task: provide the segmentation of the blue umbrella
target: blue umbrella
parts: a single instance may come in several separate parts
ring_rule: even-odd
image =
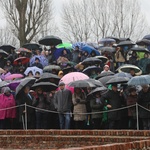
[[[79,49],[83,49],[81,48],[87,45],[88,44],[81,42],[77,42],[73,44],[72,43],[72,47],[74,50],[77,45],[79,48]]]
[[[142,76],[137,76],[133,77],[128,81],[128,85],[145,85],[150,84],[150,75],[140,75]]]
[[[90,53],[95,52],[97,57],[98,56],[100,55],[100,52],[93,47],[88,45],[85,46],[83,46],[81,50],[86,51],[84,52],[88,52],[88,54],[92,54]]]
[[[42,55],[34,55],[30,60],[30,66],[32,66],[32,65],[35,61],[36,58],[39,58],[40,62],[43,66],[44,67],[48,65],[48,61],[47,58]]]
[[[42,72],[43,74],[43,70],[35,66],[31,67],[29,67],[25,70],[24,74],[27,76],[30,71],[34,74],[32,75],[35,76],[36,72],[39,72],[41,76]]]
[[[63,50],[66,50],[68,54],[72,54],[71,53],[69,49],[61,48],[59,48],[55,50],[54,54],[53,54],[55,59],[57,60],[59,57],[60,56],[62,55]]]

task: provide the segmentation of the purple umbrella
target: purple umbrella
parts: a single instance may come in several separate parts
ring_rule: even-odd
[[[20,84],[21,80],[17,80],[15,81],[14,81],[10,83],[7,84],[9,85],[7,85],[11,90],[15,91],[18,85]]]

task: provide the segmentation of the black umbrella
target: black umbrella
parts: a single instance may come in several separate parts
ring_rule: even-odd
[[[100,74],[95,78],[98,79],[99,79],[106,76],[111,76],[115,74],[116,73],[114,73],[110,71],[107,72],[105,72]]]
[[[44,72],[36,82],[36,83],[43,82],[51,82],[57,84],[58,84],[60,79],[59,76],[56,75],[51,73],[45,72]]]
[[[39,44],[33,43],[27,43],[22,46],[22,47],[30,50],[42,50]]]
[[[76,81],[70,82],[68,85],[68,86],[81,88],[92,87],[96,87],[96,85],[95,85],[89,81],[85,80],[78,80]]]
[[[9,54],[8,53],[1,49],[0,48],[0,53],[3,57],[7,57]]]
[[[102,53],[107,52],[108,52],[112,53],[116,51],[115,48],[111,47],[103,47],[100,49]]]
[[[103,86],[104,87],[98,87],[91,91],[88,95],[94,94],[98,92],[102,92],[109,90],[107,88]],[[102,94],[103,93],[101,93],[101,94]]]
[[[146,39],[150,40],[150,34],[146,35],[142,38],[144,39]]]
[[[34,85],[30,88],[33,90],[37,90],[35,89],[41,87],[44,92],[49,92],[57,89],[58,87],[56,84],[48,82],[41,82],[37,83],[33,84]]]
[[[141,73],[142,75],[142,72],[140,68],[134,65],[128,64],[126,64],[121,66],[115,71],[122,72],[130,73],[130,71],[132,68],[135,72],[136,73],[140,75]]]
[[[63,68],[62,70],[64,75],[71,72],[75,72],[77,70],[75,68],[70,66],[70,67]]]
[[[129,38],[119,38],[120,43],[121,42],[126,41],[131,41],[131,39]]]
[[[135,43],[131,41],[124,41],[120,42],[117,46],[126,46],[135,45]]]
[[[135,43],[138,45],[150,45],[150,40],[146,39],[143,39],[138,41]]]
[[[47,72],[52,73],[54,71],[58,72],[59,71],[61,70],[60,66],[56,65],[47,65],[49,66],[45,66],[43,70],[43,72]]]
[[[95,56],[95,58],[100,59],[104,65],[108,60],[108,58],[104,56]]]
[[[81,62],[83,66],[84,65],[91,65],[100,64],[101,62],[102,61],[94,57],[90,57],[88,58],[87,58]]]
[[[134,47],[130,49],[130,51],[141,52],[150,53],[150,51],[148,49],[139,47]]]
[[[111,36],[109,36],[107,37],[104,38],[114,39],[117,43],[120,41],[119,38]]]
[[[46,45],[46,46],[57,45],[62,43],[62,41],[59,37],[51,35],[52,36],[47,36],[43,38],[42,37],[39,41],[39,44]]]
[[[27,86],[32,86],[35,82],[36,79],[34,78],[26,77],[28,78],[24,78],[19,84],[16,89],[16,93],[14,94],[16,94],[16,98],[20,95],[21,97],[21,93],[24,87]]]
[[[106,82],[110,80],[111,79],[116,78],[113,76],[105,76],[99,79],[98,80],[106,87],[107,87]]]
[[[0,45],[0,49],[1,49],[7,52],[7,53],[11,53],[11,50],[17,49],[13,46],[11,45],[2,45],[1,47]]]
[[[88,75],[91,75],[89,74],[93,71],[97,72],[101,72],[101,68],[96,66],[90,66],[86,68],[81,72]]]
[[[104,85],[98,80],[97,80],[89,78],[90,79],[86,79],[84,80],[93,84],[97,87],[102,87]]]
[[[115,77],[106,82],[106,85],[111,84],[118,84],[127,83],[129,80],[129,78],[125,77]]]

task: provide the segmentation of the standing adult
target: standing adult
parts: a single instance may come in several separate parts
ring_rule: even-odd
[[[55,93],[54,100],[54,104],[56,109],[57,109],[59,117],[60,129],[70,129],[71,114],[72,106],[72,95],[71,91],[65,88],[65,84],[64,82],[60,82],[59,85],[60,90]]]
[[[104,95],[102,95],[101,100],[103,104],[107,106],[108,110],[111,110],[111,112],[108,112],[108,117],[109,129],[119,129],[120,127],[120,123],[121,115],[120,111],[118,111],[113,109],[117,109],[121,108],[123,100],[123,98],[122,93],[119,92],[117,88],[117,84],[112,84],[112,90],[110,90]],[[107,103],[104,102],[107,100]]]
[[[139,93],[138,98],[138,104],[145,108],[141,108],[140,106],[139,112],[139,116],[142,122],[143,129],[146,130],[150,130],[150,111],[147,111],[150,110],[150,89],[149,85],[144,85],[143,84],[142,89]],[[147,108],[148,110],[146,110]]]

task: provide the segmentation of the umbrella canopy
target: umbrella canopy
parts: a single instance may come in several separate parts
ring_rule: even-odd
[[[118,43],[120,41],[119,38],[111,36],[109,36],[104,38],[107,39],[108,38],[109,39],[113,39]]]
[[[104,65],[108,60],[108,58],[104,56],[95,56],[95,58],[100,59]]]
[[[8,53],[1,49],[0,48],[0,53],[3,57],[7,57],[9,54]]]
[[[41,87],[44,92],[49,92],[57,89],[58,87],[56,84],[48,82],[41,82],[33,84],[31,88],[33,90],[37,90],[35,89]]]
[[[77,70],[73,67],[72,66],[68,67],[62,69],[64,75],[70,72],[75,72]]]
[[[98,80],[106,87],[107,87],[106,82],[107,82],[111,79],[116,78],[113,76],[105,76],[99,79]]]
[[[103,47],[101,48],[100,49],[100,50],[102,53],[107,52],[113,53],[116,52],[115,48],[111,47]]]
[[[129,78],[125,77],[115,77],[106,82],[106,85],[111,84],[118,84],[127,83],[129,80]]]
[[[21,74],[12,74],[8,76],[4,79],[7,80],[12,80],[21,78],[25,77]]]
[[[20,83],[22,80],[17,80],[13,81],[7,84],[9,85],[7,85],[11,90],[15,91],[17,87]]]
[[[54,74],[45,72],[46,73],[43,73],[40,77],[36,82],[36,83],[43,82],[51,82],[57,84],[58,84],[59,80],[60,80],[59,76],[58,76]]]
[[[40,76],[43,72],[43,70],[35,66],[31,67],[29,67],[25,70],[24,74],[27,76],[29,72],[33,72],[32,73],[34,77],[37,71],[38,72],[40,73]]]
[[[56,72],[57,72],[61,70],[60,66],[58,65],[47,65],[49,66],[45,66],[43,70],[43,72],[47,72],[52,73],[54,69]]]
[[[101,62],[102,61],[98,59],[93,57],[90,57],[85,59],[81,62],[83,66],[84,65],[91,65],[100,64]]]
[[[137,75],[141,75],[142,73],[141,69],[138,67],[134,65],[126,64],[121,66],[116,70],[119,72],[123,72],[130,73],[130,70],[133,69],[134,69],[134,70],[136,74]]]
[[[77,45],[81,51],[82,47],[86,46],[88,44],[81,42],[77,42],[73,44],[72,43],[72,47],[74,50]]]
[[[97,72],[101,72],[101,68],[96,66],[90,66],[86,68],[82,71],[84,74],[91,75],[89,74],[93,71]]]
[[[11,53],[11,50],[17,49],[13,46],[11,45],[2,45],[1,47],[0,45],[0,49],[1,49],[8,53]]]
[[[16,92],[16,99],[19,95],[22,96],[20,95],[22,91],[25,86],[32,86],[34,83],[36,79],[34,78],[26,77],[28,78],[24,78],[17,87],[16,90],[15,94]]]
[[[131,41],[131,39],[129,38],[119,38],[119,41]]]
[[[97,80],[89,78],[90,79],[85,79],[85,81],[89,82],[95,85],[96,87],[100,87],[105,86],[98,80]]]
[[[30,60],[30,58],[26,57],[20,57],[16,59],[15,59],[13,63],[13,65],[18,65],[18,64],[20,61],[23,65],[28,63]]]
[[[22,47],[32,51],[33,50],[40,50],[41,48],[39,44],[35,43],[27,43],[22,46]]]
[[[140,75],[142,76],[137,76],[133,77],[128,81],[128,85],[145,85],[150,84],[150,75]]]
[[[0,88],[7,86],[8,86],[9,83],[5,81],[1,81],[0,84]]]
[[[120,72],[118,73],[117,73],[113,76],[116,77],[123,77],[132,78],[132,75],[130,73]]]
[[[130,49],[130,51],[141,52],[150,53],[150,51],[148,49],[139,47],[134,47]]]
[[[17,52],[21,53],[19,52],[31,53],[29,54],[33,53],[28,49],[24,48],[20,48],[15,50],[17,54]]]
[[[63,43],[59,44],[55,47],[59,49],[60,48],[70,49],[71,51],[72,47],[72,44],[70,43]]]
[[[69,53],[71,56],[71,51],[68,49],[63,48],[59,48],[55,50],[53,54],[56,60],[61,56],[62,56],[63,50],[66,50],[68,55]]]
[[[99,79],[103,77],[115,75],[113,74],[116,74],[110,71],[107,71],[109,72],[105,72],[100,74],[95,78],[98,79]]]
[[[74,87],[77,88],[82,88],[91,87],[95,87],[97,86],[92,83],[86,80],[77,80],[79,81],[74,81],[69,83],[68,86]]]
[[[5,70],[1,68],[0,69],[0,73],[5,73]]]
[[[38,41],[39,43],[40,44],[48,46],[61,44],[62,42],[62,41],[59,37],[51,35],[52,36],[47,36],[42,38]]]
[[[61,81],[65,83],[65,84],[69,84],[71,82],[81,80],[89,79],[89,77],[83,73],[79,72],[73,72],[69,73],[65,75],[61,78]]]
[[[114,39],[107,38],[103,38],[97,42],[100,44],[107,43],[113,43],[111,42],[115,43],[117,41]]]
[[[117,46],[124,46],[135,45],[135,43],[131,41],[124,41],[120,42]]]
[[[146,35],[142,38],[145,39],[150,40],[150,33],[149,35]]]
[[[97,55],[95,56],[99,56],[100,55],[99,51],[94,48],[94,47],[87,45],[85,46],[84,46],[80,49],[83,51],[88,52],[88,54],[91,54],[93,52]]]
[[[146,45],[150,45],[150,39],[143,39],[136,42],[137,45],[143,45],[141,46]]]
[[[34,55],[30,60],[30,66],[33,66],[31,65],[35,63],[35,59],[37,58],[41,61],[40,62],[42,65],[44,67],[48,65],[48,60],[45,56],[41,55]]]
[[[88,95],[90,95],[94,94],[98,92],[103,92],[108,90],[106,87],[102,86],[103,87],[98,87],[91,91]]]

